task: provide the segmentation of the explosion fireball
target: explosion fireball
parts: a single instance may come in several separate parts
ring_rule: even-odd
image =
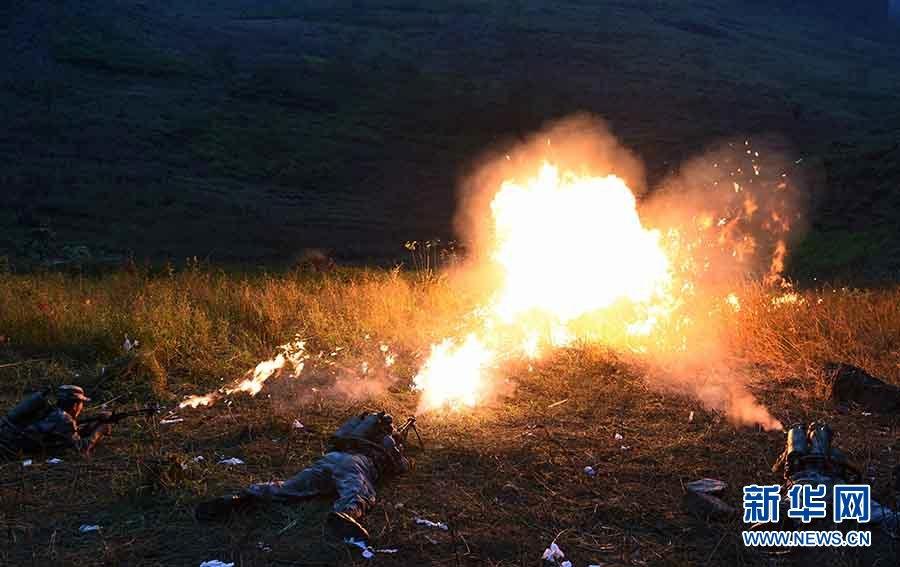
[[[709,184],[716,190],[716,198],[681,198],[693,204],[674,213],[663,196],[655,214],[643,219],[635,195],[623,179],[606,170],[598,174],[563,167],[545,158],[536,168],[532,160],[498,185],[491,198],[486,262],[498,275],[484,305],[476,311],[481,325],[462,341],[447,339],[434,347],[413,382],[422,393],[420,410],[468,408],[489,400],[498,382],[496,367],[507,358],[536,358],[551,349],[575,343],[600,343],[651,361],[665,372],[696,360],[708,368],[690,368],[693,383],[678,375],[667,379],[711,405],[727,410],[736,421],[778,430],[782,425],[754,400],[724,362],[717,330],[728,322],[723,318],[740,311],[740,298],[730,287],[753,273],[752,258],[770,257],[758,276],[769,284],[779,283],[786,249],[783,239],[789,228],[786,200],[760,194],[764,184],[751,185],[760,174],[759,153],[748,149],[750,187],[741,186],[732,170],[724,199],[718,181]],[[775,190],[786,187],[783,178]]]
[[[535,176],[522,182],[505,180],[489,206],[494,224],[494,247],[489,260],[501,270],[501,282],[483,318],[483,328],[458,345],[450,338],[432,347],[431,356],[413,381],[422,392],[422,409],[473,407],[491,392],[491,370],[501,358],[515,353],[537,359],[543,343],[561,347],[587,335],[578,332],[580,318],[614,306],[631,308],[636,318],[627,322],[633,334],[648,334],[654,325],[653,308],[670,303],[669,290],[673,282],[670,262],[660,242],[660,232],[642,227],[634,196],[623,180],[613,174],[600,177],[580,176],[544,162]]]
[[[503,282],[494,307],[496,314],[506,323],[533,311],[549,314],[561,323],[624,300],[640,303],[664,293],[671,283],[669,260],[660,245],[660,232],[643,228],[637,212],[635,197],[622,179],[612,175],[601,177],[578,176],[571,172],[564,172],[545,162],[536,177],[521,184],[511,181],[505,182],[491,203],[497,243],[493,259],[503,270]],[[554,258],[551,266],[535,258]]]

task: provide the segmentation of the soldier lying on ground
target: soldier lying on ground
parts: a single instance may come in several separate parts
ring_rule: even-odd
[[[326,454],[298,474],[286,481],[253,484],[240,493],[201,503],[195,512],[197,519],[205,521],[227,516],[233,511],[261,501],[292,501],[319,496],[336,495],[337,499],[326,521],[326,527],[331,534],[342,539],[368,540],[368,531],[358,522],[375,503],[375,483],[388,474],[401,474],[409,471],[409,463],[403,454],[404,449],[401,436],[394,427],[392,417],[384,412],[376,413],[366,412],[345,422],[332,437]]]
[[[56,390],[56,406],[52,405],[48,399],[49,390],[34,394],[25,399],[6,416],[0,419],[0,452],[9,459],[20,453],[31,453],[45,450],[65,448],[74,449],[87,456],[103,436],[109,434],[111,426],[99,419],[87,425],[79,425],[77,420],[84,407],[84,402],[90,401],[81,387],[74,385],[63,385]]]

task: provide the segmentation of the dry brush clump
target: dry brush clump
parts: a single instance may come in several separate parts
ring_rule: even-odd
[[[793,376],[821,378],[823,364],[830,361],[845,362],[859,366],[891,382],[900,383],[900,287],[880,289],[822,288],[800,291],[787,290],[783,293],[774,293],[763,286],[749,285],[742,290],[739,310],[729,330],[730,350],[745,363],[766,367],[776,376]]]

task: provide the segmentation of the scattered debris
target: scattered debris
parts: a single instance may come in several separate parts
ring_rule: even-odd
[[[133,341],[131,341],[127,334],[124,336],[123,350],[127,353],[140,346],[140,341],[136,339]]]
[[[622,451],[626,451],[631,449],[631,447],[627,445],[622,445],[621,448]]]
[[[571,561],[565,560],[561,564],[560,563],[561,567],[572,567],[572,565]]]
[[[260,541],[257,544],[257,549],[265,553],[268,553],[272,551],[272,547],[268,546],[264,542]]]
[[[201,562],[200,567],[234,567],[235,564],[233,562],[229,563],[225,563],[221,561],[217,560],[213,560],[209,561]]]
[[[52,465],[58,464],[63,462],[63,460],[55,457],[47,460],[46,463]]]
[[[864,409],[870,412],[881,413],[900,413],[900,387],[889,384],[871,375],[859,368],[848,364],[829,363],[825,365],[826,375],[831,379],[831,399],[838,404],[846,404],[853,403],[858,404]]]
[[[617,441],[621,441],[625,438],[619,433],[615,433],[614,438]]]
[[[349,545],[357,547],[361,549],[363,558],[368,559],[372,559],[376,553],[389,554],[397,553],[399,549],[376,549],[368,545],[365,541],[352,538],[347,538],[343,541]]]
[[[198,455],[191,460],[196,463],[199,462],[204,461],[205,459],[203,455]]]
[[[231,465],[241,465],[245,464],[245,462],[238,458],[231,458],[220,460],[218,464]]]
[[[717,479],[703,478],[686,484],[686,489],[692,493],[715,494],[724,491],[727,486],[725,482]]]
[[[449,530],[447,524],[440,522],[434,522],[417,516],[414,520],[416,524],[447,531]]]
[[[305,427],[299,420],[295,419],[292,424],[292,428],[295,429],[304,429]]]
[[[92,525],[84,524],[79,527],[79,532],[82,533],[86,533],[98,531],[100,530],[100,526],[98,525]]]
[[[162,419],[159,423],[162,425],[177,423],[185,421],[184,420],[184,418],[179,418],[181,417],[174,416],[174,417]]]
[[[727,517],[737,513],[736,509],[717,497],[707,493],[699,492],[687,491],[683,500],[685,507],[690,511],[700,516],[709,517]]]
[[[22,462],[22,466],[25,467],[31,466],[33,463],[32,459],[27,459]]]
[[[588,476],[592,478],[596,476],[597,473],[595,469],[591,466],[585,466],[584,469],[584,473]]]
[[[293,520],[293,521],[289,523],[278,532],[278,536],[284,533],[298,523],[298,520]]]
[[[565,554],[554,541],[550,545],[544,552],[542,556],[542,560],[551,562],[556,563],[560,560],[564,560]]]
[[[547,410],[561,405],[568,402],[570,400],[567,398],[553,403],[547,406]]]
[[[694,411],[690,411],[689,415],[688,420],[689,423],[693,423],[695,414]]]

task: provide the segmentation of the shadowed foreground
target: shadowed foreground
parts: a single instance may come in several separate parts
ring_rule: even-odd
[[[100,278],[6,276],[0,283],[0,326],[5,332],[0,363],[0,401],[8,407],[26,390],[71,380],[74,371],[96,400],[113,399],[127,407],[157,398],[170,408],[183,395],[210,391],[271,355],[270,348],[301,332],[325,368],[338,369],[366,356],[370,341],[385,342],[397,356],[394,385],[366,403],[314,393],[309,382],[273,379],[256,399],[239,394],[210,408],[178,410],[183,421],[167,424],[144,418],[119,426],[90,462],[66,454],[37,456],[29,468],[16,461],[0,465],[0,527],[5,535],[0,562],[21,565],[53,562],[88,564],[194,565],[216,558],[244,565],[365,564],[357,550],[327,543],[320,535],[327,502],[272,506],[222,524],[197,525],[190,514],[196,502],[259,481],[290,476],[322,452],[326,438],[347,415],[364,407],[384,406],[399,417],[415,412],[417,397],[407,386],[431,338],[446,334],[442,324],[468,308],[466,294],[450,293],[447,280],[400,272],[356,271],[276,276],[228,276],[193,268],[172,275],[122,274]],[[386,565],[534,565],[554,537],[573,564],[648,565],[765,565],[770,560],[742,547],[740,518],[713,521],[682,506],[683,483],[708,476],[728,482],[724,499],[738,508],[743,484],[778,482],[769,469],[783,446],[783,434],[732,426],[723,414],[703,408],[695,399],[653,387],[634,359],[598,347],[584,346],[559,350],[538,364],[512,363],[503,372],[518,385],[513,396],[467,414],[419,415],[427,450],[412,449],[416,471],[384,486],[368,524],[377,548],[397,549],[397,554],[379,554],[373,562]],[[743,308],[735,316],[731,340],[744,346],[736,353],[757,379],[753,391],[784,424],[826,418],[838,433],[835,443],[861,464],[877,498],[885,503],[900,438],[899,418],[837,412],[829,401],[819,366],[826,360],[852,361],[896,384],[900,316],[896,291],[823,290],[802,292],[803,303],[775,306],[765,290],[742,290]],[[899,546],[875,529],[872,549],[829,552],[828,565],[894,564]],[[100,378],[96,366],[116,360],[125,331],[143,342],[138,362]],[[778,565],[821,565],[824,556],[808,552],[777,557]],[[447,532],[415,524],[417,517],[448,523]],[[102,525],[100,533],[78,533],[81,524]],[[247,464],[228,467],[217,462],[235,456]],[[43,462],[52,455],[65,460],[55,466]],[[582,471],[588,464],[598,471],[593,479]]]

